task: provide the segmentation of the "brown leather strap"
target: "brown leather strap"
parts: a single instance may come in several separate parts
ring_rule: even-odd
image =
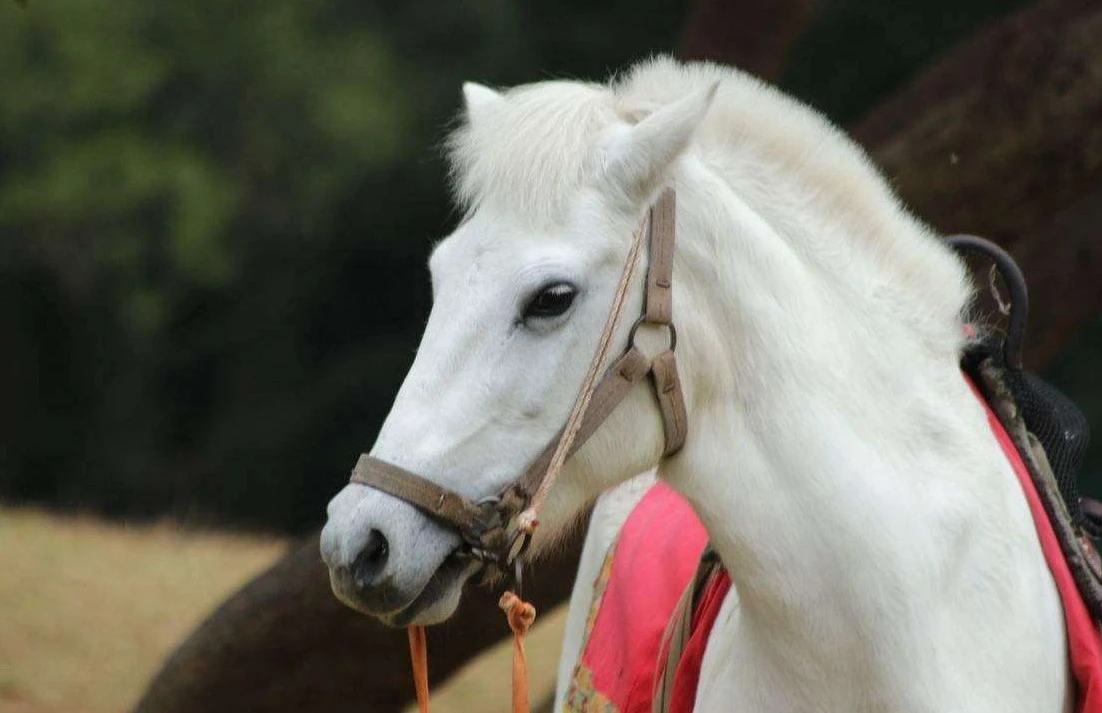
[[[679,378],[674,353],[670,351],[665,351],[654,358],[651,367],[651,373],[654,383],[654,388],[662,418],[665,441],[663,456],[668,457],[679,451],[684,444],[687,433],[687,413]]]
[[[596,372],[589,373],[569,423],[518,479],[493,498],[476,503],[407,470],[365,454],[360,457],[350,481],[372,487],[409,502],[431,516],[456,528],[478,558],[503,564],[519,554],[527,540],[510,554],[518,531],[528,535],[534,527],[541,499],[551,483],[562,462],[579,449],[622,401],[636,383],[650,373],[661,414],[665,439],[664,456],[675,454],[686,441],[687,414],[673,351],[677,342],[672,320],[672,277],[676,230],[676,198],[671,188],[661,194],[649,211],[646,232],[649,255],[645,280],[643,311],[636,326],[643,323],[667,327],[670,333],[670,347],[651,361],[634,344],[635,327],[631,330],[631,344],[596,383],[591,380]],[[591,369],[597,369],[605,357],[607,342],[615,332],[626,290],[642,244],[641,233],[637,233],[602,340],[602,347],[595,355]]]
[[[684,444],[687,433],[687,412],[674,354],[676,338],[672,322],[672,279],[676,232],[676,197],[673,189],[666,189],[651,208],[649,226],[649,259],[646,277],[643,311],[640,323],[668,326],[670,333],[670,346],[666,351],[656,356],[651,365],[651,374],[662,420],[665,439],[663,455],[668,457],[679,451]]]
[[[409,502],[433,517],[455,527],[463,534],[476,533],[487,527],[483,510],[473,502],[454,492],[444,488],[408,470],[365,454],[361,454],[349,481],[374,488]]]
[[[626,351],[619,359],[610,366],[595,390],[581,427],[571,446],[569,456],[577,451],[592,435],[614,409],[622,402],[633,386],[647,375],[650,365],[642,351],[633,346]],[[539,486],[551,460],[558,441],[557,435],[548,446],[526,470],[517,483],[526,495],[531,496]]]
[[[659,197],[651,208],[649,227],[649,259],[646,278],[644,298],[643,320],[648,323],[666,325],[670,324],[673,318],[672,289],[673,262],[676,232],[676,203],[675,192],[671,189],[666,189]]]
[[[352,473],[351,482],[375,488],[412,504],[431,516],[458,529],[468,541],[477,541],[486,529],[507,524],[515,512],[501,512],[497,522],[488,522],[492,506],[481,507],[472,501],[432,482],[413,472],[366,454],[362,453]],[[632,347],[611,365],[597,386],[581,427],[571,447],[571,454],[581,447],[626,396],[634,385],[647,375],[651,364],[638,348]],[[558,441],[556,437],[509,489],[518,488],[523,499],[530,497],[539,486]]]
[[[652,697],[652,713],[666,713],[670,710],[677,668],[692,633],[692,620],[701,594],[710,580],[722,571],[723,565],[709,544],[704,551],[695,574],[684,590],[668,622],[661,641]]]

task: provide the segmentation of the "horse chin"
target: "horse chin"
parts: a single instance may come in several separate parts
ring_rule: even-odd
[[[464,585],[478,570],[478,563],[450,555],[440,566],[429,579],[424,588],[407,604],[397,611],[377,616],[384,624],[396,628],[403,628],[413,625],[431,625],[442,623],[454,614],[460,602]]]

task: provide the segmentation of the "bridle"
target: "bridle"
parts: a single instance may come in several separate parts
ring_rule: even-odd
[[[475,501],[434,483],[420,475],[367,454],[360,455],[349,482],[369,486],[407,502],[434,519],[456,530],[463,540],[458,554],[470,557],[492,571],[505,571],[520,561],[538,524],[538,514],[546,494],[568,457],[579,449],[624,399],[637,382],[648,376],[659,407],[665,439],[663,457],[671,456],[683,446],[687,430],[687,414],[674,354],[678,337],[672,319],[672,277],[675,242],[676,203],[674,190],[666,189],[650,207],[633,240],[601,338],[566,425],[519,477],[495,494]],[[649,256],[646,272],[642,313],[630,331],[627,345],[619,357],[597,378],[619,326],[628,290],[642,253],[644,236]],[[651,359],[636,345],[637,332],[642,324],[665,328],[669,336],[668,346]]]

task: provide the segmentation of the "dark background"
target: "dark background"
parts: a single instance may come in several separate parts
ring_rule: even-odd
[[[31,0],[26,8],[0,0],[0,499],[134,519],[170,516],[186,522],[298,532],[321,524],[325,502],[344,482],[357,454],[368,447],[408,366],[430,305],[425,261],[430,245],[454,225],[439,146],[460,105],[459,85],[467,79],[499,86],[560,76],[602,79],[636,59],[707,39],[708,22],[742,22],[753,40],[753,13],[709,20],[695,3],[667,0],[612,1],[410,0],[403,2],[268,0],[111,0]],[[1024,3],[1003,0],[903,2],[791,2],[806,13],[781,64],[752,67],[846,126],[908,84],[939,55]],[[1046,319],[1064,324],[1061,340],[1034,361],[1102,427],[1102,322],[1099,308],[1068,289],[1066,300],[1048,299]],[[1102,491],[1102,449],[1095,447],[1088,460],[1087,492]],[[1061,323],[1065,303],[1088,315]],[[1036,92],[1038,107],[1050,101],[1045,85]],[[906,183],[910,171],[896,169],[892,179]]]

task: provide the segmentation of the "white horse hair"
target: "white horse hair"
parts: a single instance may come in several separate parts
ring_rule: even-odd
[[[675,187],[678,206],[674,290],[679,366],[689,411],[689,438],[682,452],[660,463],[662,431],[651,393],[638,387],[565,468],[541,514],[536,547],[547,547],[595,496],[650,468],[690,501],[735,583],[706,649],[696,707],[697,711],[970,711],[1054,713],[1071,705],[1063,615],[1021,488],[958,368],[970,288],[963,265],[931,231],[906,212],[859,148],[814,112],[734,69],[658,59],[642,63],[612,83],[544,82],[500,92],[466,84],[467,120],[450,141],[457,197],[467,212],[463,224],[437,247],[431,260],[435,300],[420,350],[371,453],[474,498],[491,494],[519,475],[563,424],[594,349],[633,233],[651,201],[664,187]],[[471,569],[452,560],[459,537],[404,502],[359,485],[349,485],[332,500],[321,546],[342,599],[395,625],[443,620],[453,612]],[[617,490],[597,509],[575,591],[561,674],[569,675],[577,656],[592,577],[639,488]],[[550,289],[573,298],[560,316],[532,312],[532,298]],[[363,574],[362,551],[389,543]],[[626,314],[636,314],[643,295],[636,284]]]

